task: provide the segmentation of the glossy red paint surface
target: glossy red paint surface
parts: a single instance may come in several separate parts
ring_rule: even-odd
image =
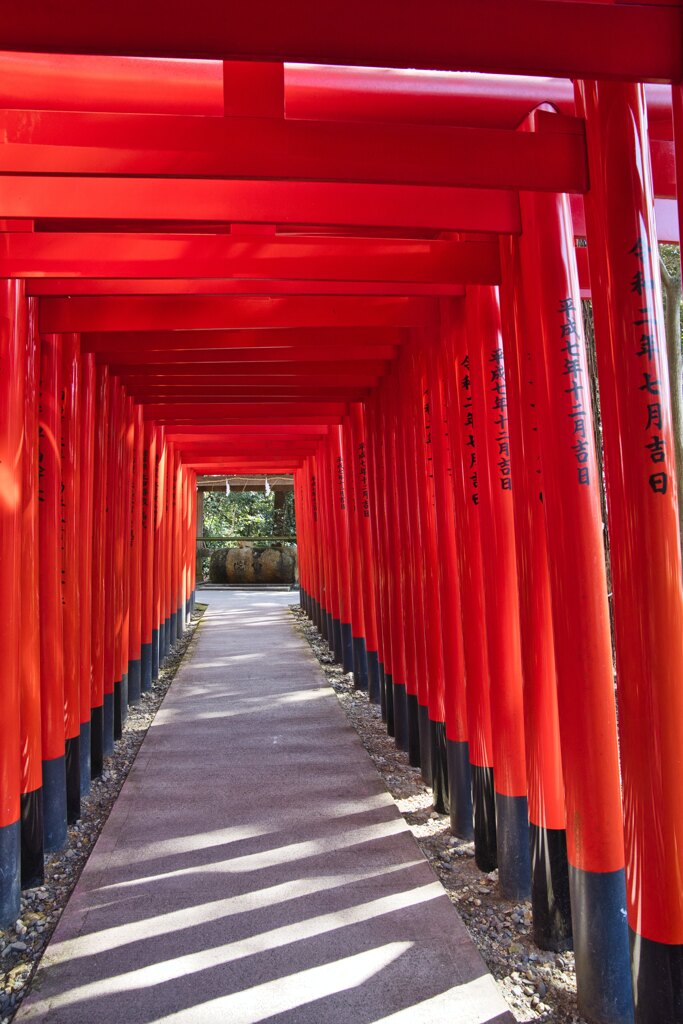
[[[470,356],[472,341],[466,329],[464,304],[444,303],[442,307],[442,337],[448,369],[444,379],[449,391],[450,426],[454,460],[454,495],[460,542],[457,546],[462,603],[462,623],[466,677],[467,727],[470,762],[479,767],[492,767],[494,763],[491,724],[488,651],[480,529],[479,476],[477,437],[474,431],[474,414],[472,400],[472,377],[477,370]]]
[[[490,698],[496,791],[506,796],[526,796],[526,787],[522,674],[519,622],[519,605],[512,491],[513,483],[509,444],[509,423],[505,379],[505,364],[497,289],[473,288],[467,294],[467,328],[471,345],[473,410],[477,443],[477,471],[480,498],[482,554],[490,679]]]
[[[646,938],[668,943],[683,942],[683,895],[679,883],[683,842],[683,793],[678,783],[683,732],[683,693],[678,683],[683,660],[683,594],[676,467],[674,459],[670,393],[652,199],[652,182],[647,150],[647,122],[641,86],[606,87],[584,82],[577,90],[586,113],[593,175],[592,196],[586,207],[595,310],[596,346],[602,401],[606,480],[610,517],[620,745],[622,766],[628,912],[631,927]]]
[[[602,523],[587,358],[581,322],[573,315],[580,307],[574,252],[568,230],[567,201],[557,197],[524,197],[527,230],[522,241],[522,268],[525,284],[525,336],[531,348],[538,380],[537,393],[551,591],[560,730],[567,817],[568,862],[584,871],[615,871],[624,866],[613,678]]]
[[[42,744],[43,761],[64,756],[65,747],[65,704],[61,569],[62,535],[60,491],[61,487],[62,403],[62,367],[61,340],[58,335],[46,335],[41,338],[39,432],[39,576],[41,628],[40,633]]]
[[[509,418],[511,458],[514,469],[513,497],[519,595],[521,649],[524,686],[524,712],[529,822],[545,829],[563,830],[566,826],[565,795],[563,782],[556,682],[555,653],[547,547],[543,468],[541,458],[539,430],[539,378],[528,336],[529,331],[524,306],[524,290],[517,239],[502,240],[505,283],[501,290],[501,304],[507,356],[506,371]]]
[[[97,373],[93,354],[83,353],[81,359],[81,372],[82,390],[81,394],[80,495],[80,523],[81,529],[80,552],[80,620],[79,631],[81,640],[80,663],[81,684],[80,723],[89,723],[91,715],[93,670],[92,632],[93,610],[92,594],[94,586],[93,571],[93,544],[95,513],[95,423]]]
[[[24,425],[24,383],[26,367],[27,324],[23,304],[23,289],[15,283],[3,280],[0,284],[0,388],[2,392],[0,403],[0,578],[8,609],[0,621],[0,655],[3,660],[6,684],[3,690],[3,712],[0,733],[0,827],[18,822],[20,815],[19,799],[22,783],[20,744],[21,740],[22,678],[19,654],[20,625],[19,608],[19,569],[21,553],[22,490],[23,477],[22,440]]]
[[[81,570],[80,562],[82,537],[80,483],[82,428],[81,404],[83,388],[79,335],[67,334],[62,337],[62,419],[60,504],[61,508],[61,579],[63,638],[65,717],[65,734],[67,740],[80,735],[81,709],[81,642],[80,638]]]
[[[27,320],[24,336],[25,381],[23,411],[21,519],[21,575],[24,589],[21,596],[22,610],[19,631],[20,640],[21,720],[21,793],[36,791],[42,784],[41,754],[40,665],[40,625],[38,559],[39,555],[38,522],[38,407],[40,383],[40,340],[37,333],[37,314],[36,301],[31,299],[26,308]],[[21,307],[17,306],[17,329],[22,323]]]

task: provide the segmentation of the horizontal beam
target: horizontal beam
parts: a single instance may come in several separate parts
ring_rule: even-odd
[[[219,223],[254,223],[332,226],[394,227],[457,231],[519,233],[521,226],[517,193],[504,190],[319,182],[171,178],[167,179],[66,176],[10,175],[3,177],[0,193],[0,218],[62,218],[86,220],[110,219],[150,222],[161,220]]]
[[[284,67],[285,110],[290,118],[471,124],[515,127],[535,108],[546,102],[567,115],[575,113],[573,84],[570,80],[509,76],[506,80],[473,74],[415,71],[291,64]],[[216,61],[177,60],[6,52],[0,54],[0,108],[116,111],[224,116],[223,64]],[[650,85],[646,90],[649,123],[671,117],[671,93],[664,85]],[[231,81],[236,90],[236,66],[232,66]]]
[[[190,13],[184,4],[167,4],[161,17],[158,8],[130,0],[121,0],[113,5],[94,4],[89,0],[61,0],[56,17],[53,0],[33,0],[4,9],[0,44],[6,50],[289,61],[303,63],[525,73],[556,76],[671,81],[683,78],[683,58],[680,10],[673,6],[567,3],[550,0],[439,0],[426,0],[416,9],[413,0],[349,0],[321,3],[312,0],[255,0],[245,5],[216,0],[196,0]]]
[[[376,281],[323,281],[232,279],[173,278],[163,279],[51,278],[27,278],[25,294],[63,296],[86,295],[216,294],[239,296],[276,295],[351,295],[441,296],[464,297],[464,285],[451,283]]]
[[[374,386],[379,379],[379,375],[341,373],[335,376],[310,374],[273,376],[256,374],[248,376],[230,375],[206,375],[189,371],[182,373],[173,372],[170,367],[166,374],[149,374],[142,372],[134,374],[112,368],[112,372],[119,376],[122,383],[132,390],[139,388],[174,388],[189,387],[198,390],[203,388],[207,391],[238,390],[248,394],[257,389],[265,391],[286,391],[317,388],[324,392],[331,388],[338,390],[345,387],[361,388]]]
[[[328,425],[302,425],[270,423],[268,424],[253,424],[247,427],[236,425],[211,425],[207,424],[193,426],[169,427],[166,431],[166,436],[173,440],[203,439],[230,438],[252,440],[256,437],[294,439],[303,438],[307,440],[324,438],[329,431]]]
[[[141,331],[266,328],[415,326],[435,318],[435,305],[426,299],[341,297],[331,299],[315,297],[257,298],[239,298],[216,296],[103,297],[45,298],[40,305],[40,330],[47,333],[117,331],[136,330]]]
[[[499,246],[493,241],[444,241],[286,235],[234,238],[229,235],[167,235],[116,233],[0,232],[0,277],[193,277],[285,279],[329,281],[386,281],[432,283],[492,284],[500,282]],[[241,284],[247,290],[249,281]]]
[[[334,384],[341,385],[376,381],[388,368],[388,361],[373,360],[349,362],[341,361],[331,362],[280,362],[252,363],[246,368],[218,362],[212,363],[200,363],[185,362],[160,364],[155,361],[145,364],[128,364],[124,361],[110,363],[110,373],[120,376],[124,382],[153,384],[157,382],[181,383],[187,380],[199,383],[221,383],[277,385],[291,383]]]
[[[538,119],[539,131],[528,132],[491,128],[349,122],[302,121],[263,118],[203,117],[176,115],[0,110],[0,172],[8,174],[51,174],[304,180],[433,186],[520,189],[559,192],[585,192],[588,181],[583,122],[552,113]]]
[[[136,331],[121,332],[113,331],[83,333],[81,339],[83,351],[126,353],[126,361],[139,359],[146,362],[151,352],[159,353],[153,360],[162,362],[174,352],[191,353],[192,357],[236,361],[262,359],[280,360],[301,357],[321,360],[338,358],[341,354],[345,358],[364,359],[389,358],[395,353],[395,346],[404,342],[408,335],[407,331],[394,327],[304,327],[294,328],[259,329]]]
[[[366,387],[348,387],[344,388],[293,386],[289,388],[258,388],[203,387],[143,386],[128,386],[127,391],[136,401],[172,404],[177,403],[200,402],[213,403],[220,402],[243,403],[275,401],[306,404],[321,401],[361,401],[366,397],[370,389]]]

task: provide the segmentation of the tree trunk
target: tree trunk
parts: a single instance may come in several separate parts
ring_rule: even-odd
[[[283,536],[285,528],[286,494],[285,490],[274,489],[273,506],[272,531],[272,536]]]

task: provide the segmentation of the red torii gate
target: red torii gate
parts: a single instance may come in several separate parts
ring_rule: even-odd
[[[409,4],[281,5],[259,0],[233,18],[214,0],[204,0],[190,22],[180,5],[169,4],[162,20],[126,0],[110,11],[67,0],[56,23],[49,3],[35,0],[3,14],[0,66],[0,263],[2,319],[0,338],[0,563],[8,613],[0,628],[7,682],[0,748],[1,921],[16,918],[20,867],[25,885],[40,879],[43,847],[58,848],[94,773],[113,749],[129,704],[151,683],[193,603],[195,473],[294,472],[303,604],[357,682],[381,702],[388,728],[431,782],[458,835],[473,834],[479,867],[498,866],[504,893],[533,899],[535,941],[549,949],[575,942],[580,1011],[591,1020],[655,1022],[678,1021],[683,1013],[683,800],[677,780],[683,736],[683,598],[675,463],[656,250],[657,237],[675,240],[676,148],[680,149],[683,49],[680,5],[431,0],[416,13]],[[593,285],[613,577],[620,749],[617,738],[598,473],[580,301]],[[361,65],[505,73],[505,77],[390,72]],[[19,608],[19,553],[24,584],[38,600]],[[360,67],[282,66],[281,60]]]

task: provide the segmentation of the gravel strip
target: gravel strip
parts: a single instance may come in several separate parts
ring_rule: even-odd
[[[393,739],[388,736],[378,707],[370,703],[366,693],[354,689],[352,675],[343,673],[341,666],[334,664],[327,644],[298,605],[291,605],[297,630],[309,643],[350,722],[354,727],[420,847],[432,866],[463,920],[517,1021],[559,1024],[586,1024],[577,1011],[574,955],[570,951],[559,954],[537,949],[531,935],[531,902],[514,903],[502,897],[497,889],[498,873],[482,874],[474,864],[474,844],[451,836],[449,818],[433,811],[432,791],[424,785],[419,770],[409,766],[406,753],[396,749]]]
[[[135,759],[145,736],[192,641],[206,605],[198,605],[182,637],[174,646],[151,692],[143,693],[139,705],[130,707],[121,739],[116,742],[114,755],[106,759],[103,774],[92,782],[90,794],[81,801],[82,816],[68,831],[67,846],[45,858],[45,885],[22,893],[20,917],[13,928],[0,931],[0,1024],[9,1024],[29,988],[38,963]]]

